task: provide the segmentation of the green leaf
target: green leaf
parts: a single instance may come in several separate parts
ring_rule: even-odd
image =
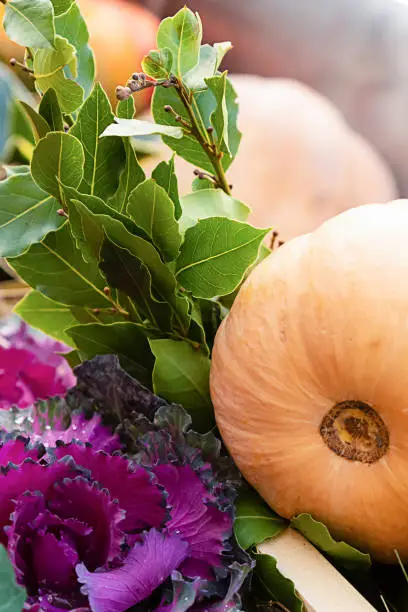
[[[152,173],[152,177],[156,182],[160,186],[165,190],[173,202],[175,211],[175,217],[177,220],[181,217],[182,211],[179,198],[177,177],[175,173],[174,160],[174,154],[169,162],[163,161],[158,164]]]
[[[191,90],[196,91],[206,89],[207,86],[205,80],[206,79],[215,75],[222,60],[225,55],[232,47],[231,42],[223,42],[221,43],[217,43],[213,46],[206,44],[201,46],[198,65],[192,68],[188,73],[184,75],[183,82]]]
[[[92,214],[80,201],[75,201],[73,207],[69,209],[70,223],[74,234],[84,250],[85,248],[88,254],[99,260],[102,247],[105,237],[121,247],[126,249],[133,255],[143,262],[150,272],[154,293],[161,301],[169,302],[176,326],[185,333],[189,327],[189,303],[186,297],[176,294],[176,281],[173,273],[162,261],[158,253],[152,244],[139,236],[131,234],[122,223],[110,216],[102,214]]]
[[[164,340],[150,340],[150,347],[156,359],[153,371],[153,388],[156,393],[169,401],[182,404],[191,415],[193,420],[193,427],[200,431],[207,431],[213,426],[213,410],[209,393],[209,382],[210,362],[209,358],[186,341],[178,341],[168,339]]]
[[[182,198],[181,205],[183,212],[180,222],[181,229],[183,232],[197,223],[198,220],[216,216],[221,217],[226,217],[238,221],[245,222],[249,214],[250,210],[247,206],[238,200],[226,194],[222,189],[204,189],[190,193]]]
[[[122,119],[117,117],[115,119],[116,123],[109,125],[101,135],[102,137],[113,136],[125,137],[142,136],[157,134],[165,135],[180,139],[184,136],[181,127],[169,127],[169,126],[136,119]]]
[[[50,0],[10,0],[6,5],[3,25],[8,36],[11,40],[24,47],[31,47],[35,49],[46,48],[53,48],[55,40],[55,34],[53,16],[53,7]]]
[[[125,212],[130,194],[137,186],[145,180],[145,174],[137,159],[137,156],[129,139],[124,140],[124,144],[126,155],[126,161],[125,166],[121,173],[119,180],[119,185],[113,196],[109,198],[108,203],[111,207],[120,212]]]
[[[234,532],[238,543],[243,549],[247,549],[262,542],[267,539],[275,537],[281,533],[287,526],[287,522],[281,517],[269,508],[259,495],[252,489],[241,491],[238,498],[236,510],[236,516],[234,524]]]
[[[335,564],[350,570],[363,569],[368,569],[371,565],[370,555],[362,552],[342,541],[338,541],[334,540],[326,526],[322,523],[316,520],[309,514],[301,514],[292,519],[291,526],[300,532],[309,541],[319,549],[328,555]]]
[[[59,341],[72,346],[74,341],[64,331],[77,323],[76,319],[69,307],[51,300],[37,291],[31,290],[17,305],[13,310],[32,327],[38,329]]]
[[[16,256],[22,253],[33,243],[41,241],[45,235],[61,226],[65,220],[56,213],[60,207],[59,203],[36,185],[29,173],[12,175],[6,180],[0,182],[0,257]]]
[[[64,69],[67,65],[75,76],[77,72],[77,60],[75,47],[64,38],[57,36],[55,40],[55,49],[39,49],[34,55],[33,68],[37,87],[44,93],[50,88],[55,89],[62,111],[69,114],[75,111],[83,103],[84,92],[81,86],[72,80],[66,78]]]
[[[57,94],[53,88],[49,88],[45,93],[41,100],[39,107],[39,113],[47,123],[51,130],[52,131],[64,131],[64,123],[61,109],[59,105]]]
[[[254,575],[253,589],[258,598],[268,601],[273,601],[281,603],[285,606],[292,612],[303,612],[304,608],[301,600],[298,596],[293,582],[281,574],[277,567],[277,561],[272,556],[263,554],[255,554],[256,565]]]
[[[85,262],[80,251],[76,247],[67,223],[58,230],[50,233],[41,243],[32,245],[25,253],[15,258],[8,258],[8,262],[27,284],[48,297],[60,303],[67,305],[95,308],[108,308],[112,305],[108,298],[103,291],[106,283],[99,270],[93,263],[89,264]]]
[[[67,76],[75,77],[76,82],[83,87],[87,98],[93,86],[95,75],[95,64],[93,52],[88,45],[89,37],[89,33],[84,19],[77,3],[72,3],[68,10],[55,19],[56,33],[65,38],[76,48],[77,53],[78,75],[68,74]]]
[[[102,249],[102,259],[100,266],[105,275],[110,286],[121,291],[131,298],[137,308],[138,313],[149,320],[153,326],[166,331],[171,329],[171,310],[169,306],[166,302],[161,302],[154,298],[152,291],[152,279],[149,271],[142,261],[130,253],[127,249],[123,249],[113,242],[109,240],[105,240]]]
[[[154,120],[161,124],[174,127],[181,124],[176,122],[173,113],[169,113],[164,110],[165,105],[171,105],[176,114],[180,115],[184,120],[189,122],[190,118],[183,104],[174,88],[156,87],[153,95],[152,108]],[[214,169],[206,153],[196,139],[187,133],[179,140],[163,135],[163,141],[180,156],[190,163],[209,172],[213,173]],[[222,165],[225,171],[230,166],[238,150],[241,136],[237,126],[238,106],[236,102],[236,93],[230,81],[226,80],[225,98],[228,115],[228,142],[231,156],[223,145],[222,150],[223,154]],[[211,116],[216,110],[218,105],[214,93],[208,88],[203,91],[195,92],[192,97],[192,107],[203,134],[206,135],[206,130],[211,124]]]
[[[177,257],[181,243],[181,236],[178,229],[178,224],[175,218],[175,212],[173,202],[165,190],[156,183],[154,179],[147,179],[136,187],[130,195],[127,207],[127,214],[135,221],[136,225],[144,230],[163,257],[164,261],[172,261]]]
[[[6,178],[17,175],[22,175],[29,174],[30,172],[30,167],[26,165],[12,165],[8,166],[3,166],[2,169],[5,170],[6,174]]]
[[[28,104],[23,101],[19,101],[19,102],[30,121],[35,139],[36,142],[46,136],[50,130],[50,126],[44,118]]]
[[[85,153],[84,177],[80,187],[81,192],[101,197],[105,199],[114,194],[118,187],[119,181],[119,175],[124,165],[124,155],[123,144],[120,140],[108,138],[103,140],[100,138],[106,127],[112,123],[113,119],[110,103],[106,94],[99,83],[96,83],[91,94],[84,104],[79,113],[78,118],[70,133],[78,138],[83,146]]]
[[[90,359],[96,355],[107,354],[117,354],[123,367],[143,384],[151,387],[151,375],[153,364],[153,360],[146,337],[138,325],[130,322],[120,322],[109,325],[91,324],[74,326],[67,330],[67,334],[73,339],[83,359]]]
[[[200,221],[186,231],[185,238],[177,264],[177,276],[180,284],[195,296],[209,299],[217,296],[229,294],[239,285],[247,269],[256,261],[262,241],[270,229],[260,230],[246,224],[223,217],[212,217]]]
[[[157,35],[157,45],[159,50],[168,49],[172,55],[172,62],[171,71],[180,79],[199,62],[200,47],[202,38],[202,25],[198,13],[194,14],[190,9],[184,7],[173,16],[165,19],[160,24]]]
[[[116,115],[118,118],[131,120],[134,116],[136,111],[134,97],[131,95],[128,99],[122,100],[118,102],[116,109]]]
[[[54,8],[54,13],[56,17],[66,12],[71,6],[75,1],[76,0],[51,0],[52,3]]]
[[[143,72],[155,79],[166,79],[169,77],[172,67],[173,59],[171,51],[167,48],[163,48],[159,50],[151,50],[148,55],[145,56],[142,61],[142,68]]]
[[[1,601],[0,608],[1,612],[21,612],[24,606],[27,596],[26,592],[21,586],[17,585],[13,567],[9,558],[6,550],[3,545],[0,545],[0,585]]]
[[[206,83],[216,98],[217,105],[210,118],[211,124],[215,129],[217,136],[218,145],[221,151],[223,147],[222,145],[225,145],[225,150],[231,157],[231,152],[229,146],[229,140],[228,121],[229,113],[227,107],[226,93],[227,81],[227,71],[222,74],[206,79]]]
[[[34,151],[31,166],[31,172],[34,179],[38,186],[48,193],[55,196],[57,199],[61,199],[61,184],[77,188],[81,182],[83,176],[84,152],[80,141],[72,135],[61,132],[51,132],[43,139],[38,143]]]

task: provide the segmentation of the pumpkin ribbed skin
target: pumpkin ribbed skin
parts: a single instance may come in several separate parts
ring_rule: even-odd
[[[272,254],[251,273],[216,336],[211,369],[211,393],[218,425],[224,441],[244,476],[276,511],[288,518],[306,511],[326,524],[335,536],[358,546],[382,561],[395,562],[394,549],[407,561],[408,553],[408,199],[385,204],[374,204],[351,209],[326,222],[313,233],[292,240]],[[333,406],[345,401],[363,402],[376,411],[389,433],[389,447],[379,459],[370,463],[347,459],[337,454],[326,444],[320,432],[322,421]]]

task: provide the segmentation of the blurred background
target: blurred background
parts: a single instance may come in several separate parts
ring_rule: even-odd
[[[234,47],[222,64],[232,73],[241,108],[239,123],[244,135],[240,152],[229,173],[234,195],[253,208],[251,220],[256,225],[272,224],[284,240],[313,229],[325,219],[349,207],[375,201],[385,202],[408,194],[408,1],[397,0],[186,0],[77,0],[87,21],[96,58],[99,78],[113,101],[116,84],[125,84],[132,72],[139,70],[142,56],[155,46],[155,33],[160,19],[173,14],[185,4],[199,12],[203,22],[204,42],[232,41]],[[0,65],[0,160],[7,162],[29,162],[33,144],[31,131],[15,100],[32,98],[32,84],[23,73],[10,70],[6,61],[12,56],[22,59],[22,52],[0,32],[0,57],[6,62]],[[180,188],[183,193],[190,189],[193,169],[180,161],[178,167]],[[143,159],[147,170],[169,153],[158,143],[151,156]],[[148,96],[136,97],[138,115],[148,117]]]

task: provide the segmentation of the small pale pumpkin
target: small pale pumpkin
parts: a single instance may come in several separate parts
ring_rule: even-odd
[[[336,537],[344,539],[385,562],[395,562],[394,548],[408,561],[408,199],[387,204],[373,204],[351,209],[326,222],[313,233],[293,239],[273,253],[250,274],[216,336],[211,373],[211,393],[218,425],[226,445],[245,477],[277,512],[288,518],[306,511],[325,523]]]

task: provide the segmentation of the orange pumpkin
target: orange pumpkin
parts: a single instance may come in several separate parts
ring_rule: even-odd
[[[364,139],[349,128],[336,107],[318,93],[295,81],[280,79],[267,79],[255,76],[235,75],[231,78],[237,91],[240,108],[238,122],[243,135],[239,152],[227,174],[229,182],[233,184],[233,195],[247,204],[252,210],[249,221],[259,227],[273,226],[284,240],[315,229],[325,220],[352,206],[356,206],[374,201],[385,202],[397,197],[394,180],[391,173],[377,153]],[[193,177],[193,167],[177,157],[176,165],[181,193],[189,193]],[[143,162],[147,170],[152,169],[159,160],[153,158]],[[169,157],[168,151],[163,151],[163,157]]]
[[[211,392],[217,423],[225,443],[245,477],[277,512],[288,518],[306,511],[325,523],[336,537],[348,541],[382,561],[395,562],[394,548],[408,561],[408,199],[386,204],[372,204],[349,210],[326,222],[313,233],[289,241],[266,259],[250,274],[216,336],[211,369]]]

